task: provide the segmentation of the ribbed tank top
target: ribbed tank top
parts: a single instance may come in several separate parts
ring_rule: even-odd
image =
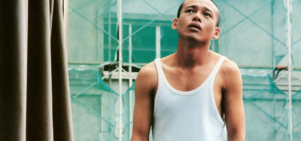
[[[156,141],[226,141],[225,128],[225,124],[220,115],[216,106],[214,98],[213,89],[214,80],[219,70],[225,59],[226,58],[222,56],[215,65],[212,71],[206,79],[200,86],[193,90],[189,91],[180,91],[173,88],[168,82],[164,74],[161,64],[160,59],[157,59],[154,61],[157,69],[158,75],[158,84],[157,93],[155,98],[153,128],[152,126],[153,140]]]

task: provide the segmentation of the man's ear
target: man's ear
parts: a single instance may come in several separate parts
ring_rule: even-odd
[[[177,29],[178,19],[179,18],[174,18],[173,22],[172,23],[172,29],[176,30]]]
[[[211,37],[214,39],[218,39],[220,35],[220,30],[217,26],[215,29],[215,32],[213,36]]]

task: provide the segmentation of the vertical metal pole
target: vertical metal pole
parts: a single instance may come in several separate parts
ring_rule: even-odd
[[[109,34],[108,43],[109,41],[108,48],[108,61],[111,62],[111,0],[109,0],[110,4],[109,5],[109,20],[108,18],[109,22],[108,20],[109,25],[108,26],[109,30]],[[109,86],[111,89],[112,83],[112,74],[110,74],[109,77]],[[109,72],[113,71],[112,68],[112,66],[110,66]],[[106,99],[110,102],[108,103],[111,104],[110,99],[110,97],[109,97]],[[107,113],[109,113],[108,117],[112,116],[111,115],[110,112]]]
[[[109,36],[108,40],[109,44],[108,42],[108,61],[111,62],[111,0],[109,0],[109,13],[108,24],[109,22],[108,27],[109,34],[108,38]],[[112,83],[112,74],[110,74],[109,77],[109,86],[111,89]],[[111,104],[109,96],[107,99],[109,102],[109,104]],[[112,67],[111,65],[109,71],[110,72],[113,70],[111,69]],[[107,113],[109,113],[108,117],[112,116],[111,115],[110,112]],[[103,129],[102,130],[103,132]]]
[[[132,54],[132,26],[133,25],[129,24],[129,71],[130,75],[129,82],[129,88],[133,85],[132,82],[132,58],[131,60]],[[133,111],[133,100],[132,102],[133,94],[131,90],[129,92],[129,117],[130,115],[129,119],[132,120],[133,118],[133,113],[132,115]],[[130,126],[129,139],[129,140],[131,139],[132,131],[132,126]]]
[[[160,58],[160,52],[161,48],[160,50],[161,35],[160,26],[156,26],[156,58]]]
[[[108,20],[109,24],[108,26],[109,30],[109,38],[108,41],[109,39],[108,43],[109,41],[108,48],[108,61],[111,62],[111,0],[110,0],[109,9],[109,20],[108,18],[109,22]]]
[[[289,98],[289,129],[290,141],[293,141],[292,120],[292,101],[291,84],[291,72],[292,68],[291,51],[291,28],[290,15],[291,9],[290,4],[290,0],[285,1],[287,2],[287,26],[288,34],[287,38],[288,56],[289,59],[287,60],[289,61],[288,64],[288,86],[289,92],[288,90]]]
[[[109,24],[108,26],[109,30],[109,36],[108,41],[109,39],[108,43],[109,41],[108,48],[108,61],[111,62],[111,0],[110,0],[109,9],[109,20],[108,18],[109,22],[108,20]],[[109,86],[111,89],[112,83],[112,74],[110,74],[109,77]],[[110,99],[110,97],[107,98],[107,99],[109,103],[110,104],[111,104]],[[113,70],[111,69],[112,67],[111,65],[109,71],[110,72]],[[109,113],[108,117],[109,117],[111,116],[110,112],[107,113]],[[103,129],[102,130],[103,132]]]
[[[123,107],[122,102],[122,52],[123,36],[123,32],[122,26],[123,28],[122,19],[122,0],[118,0],[118,16],[119,32],[119,141],[122,141],[122,133],[123,129],[122,124],[122,105]]]
[[[99,35],[98,37],[99,31],[99,27],[98,29],[95,25],[94,27],[96,28],[95,38],[96,37],[95,53],[95,60],[98,61],[99,61],[98,55],[99,57],[98,53],[98,51],[99,39],[98,41]],[[99,10],[97,10],[95,16],[96,14],[96,25],[99,26],[99,20],[98,16]],[[103,53],[102,56],[104,55]]]
[[[271,4],[271,26],[270,24],[271,28],[271,33],[274,37],[274,15],[275,1],[272,1]],[[272,56],[273,56],[272,60],[273,68],[276,68],[276,64],[277,66],[276,61],[275,52],[274,41],[271,42],[272,46],[271,45],[272,49]],[[275,95],[274,96],[275,98]],[[275,126],[274,127],[275,129]]]

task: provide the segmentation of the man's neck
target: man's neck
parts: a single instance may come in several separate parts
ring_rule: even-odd
[[[178,48],[176,53],[175,54],[176,59],[179,64],[180,67],[191,68],[195,67],[195,66],[204,64],[206,61],[209,53],[210,53],[209,49],[210,43],[210,41],[206,43],[202,43],[198,42],[184,40],[179,40],[178,44]]]

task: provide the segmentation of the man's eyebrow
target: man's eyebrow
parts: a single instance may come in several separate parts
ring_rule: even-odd
[[[183,9],[194,8],[192,9],[196,9],[199,8],[195,5],[191,5],[186,7]],[[208,11],[213,14],[213,11],[206,7],[204,7],[205,11]]]
[[[190,6],[185,7],[185,9],[190,8],[196,9],[198,7],[194,5],[192,5]]]
[[[213,14],[212,10],[208,9],[210,8],[205,7],[205,9],[204,7],[205,11],[208,11]]]

